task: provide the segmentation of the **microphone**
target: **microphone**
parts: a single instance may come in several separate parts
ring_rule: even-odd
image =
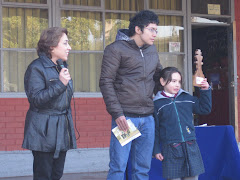
[[[61,69],[64,68],[65,68],[65,67],[63,63],[62,59],[59,59],[56,61],[58,65]]]
[[[58,65],[59,70],[60,72],[62,68],[66,68],[63,63],[63,60],[61,59],[59,59],[56,61]],[[73,93],[71,86],[70,86],[68,82],[68,85],[70,88]],[[67,69],[64,73],[65,75],[67,73]]]

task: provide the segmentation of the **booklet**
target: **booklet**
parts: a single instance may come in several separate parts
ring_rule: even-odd
[[[140,136],[141,136],[141,133],[140,132],[135,126],[129,118],[127,121],[129,128],[126,132],[119,130],[118,126],[112,129],[112,131],[116,137],[119,141],[122,146],[126,145],[126,144]]]

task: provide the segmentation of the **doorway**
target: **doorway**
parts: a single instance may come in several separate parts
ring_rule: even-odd
[[[202,116],[198,115],[194,116],[195,125],[207,124],[208,125],[227,125],[231,124],[230,120],[229,109],[229,99],[230,101],[229,92],[229,69],[228,65],[229,63],[228,36],[228,27],[224,26],[192,26],[192,53],[194,56],[196,49],[202,49],[203,61],[202,70],[210,85],[212,89],[212,110],[210,114]],[[197,96],[199,95],[199,88],[194,86],[193,90],[193,94]],[[193,61],[193,73],[195,72],[194,63]]]

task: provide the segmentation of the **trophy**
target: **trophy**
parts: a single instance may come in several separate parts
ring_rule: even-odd
[[[196,49],[195,52],[195,57],[194,55],[195,60],[194,63],[196,66],[196,70],[193,76],[193,86],[201,87],[201,83],[205,78],[205,77],[202,70],[203,61],[202,63],[203,58],[202,53],[200,49]]]

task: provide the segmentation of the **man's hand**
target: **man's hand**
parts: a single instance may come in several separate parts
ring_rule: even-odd
[[[159,153],[155,155],[155,158],[161,161],[163,161],[164,158],[161,153]]]
[[[126,120],[125,116],[121,116],[119,117],[115,120],[120,130],[124,131],[125,133],[129,128],[129,127]]]

